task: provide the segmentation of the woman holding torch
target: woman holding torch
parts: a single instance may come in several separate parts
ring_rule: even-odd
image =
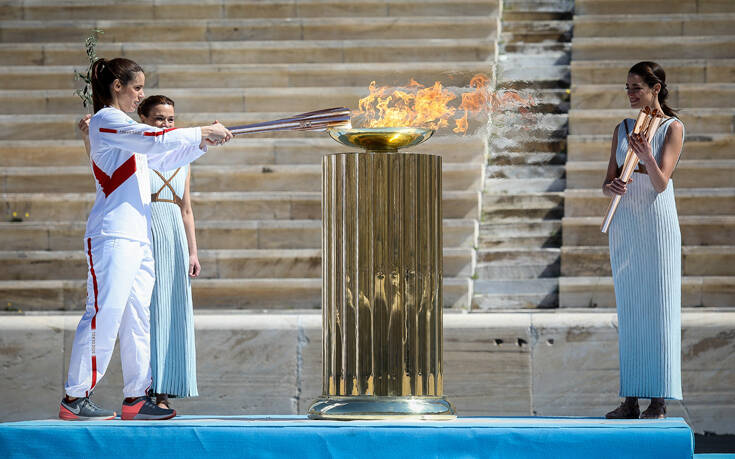
[[[200,276],[201,267],[198,259],[195,232],[195,225],[190,196],[190,169],[187,165],[176,169],[167,171],[151,170],[149,174],[151,185],[151,242],[155,264],[155,281],[150,306],[151,362],[152,378],[151,395],[155,395],[155,403],[162,408],[170,408],[169,397],[194,397],[198,395],[196,376],[196,361],[194,335],[193,310],[190,279]],[[146,97],[137,107],[137,113],[143,123],[157,128],[168,129],[175,127],[174,100],[162,95]],[[90,114],[79,121],[79,127],[83,134],[87,156],[90,152],[88,136]]]
[[[160,129],[134,121],[126,113],[133,112],[144,97],[145,76],[141,67],[131,60],[119,58],[110,60],[99,59],[91,66],[94,112],[89,124],[90,160],[96,181],[96,198],[87,223],[84,246],[89,268],[87,283],[88,290],[86,310],[75,333],[64,397],[59,407],[59,417],[68,420],[112,419],[116,413],[95,405],[89,398],[96,384],[105,374],[116,340],[119,335],[124,384],[121,419],[167,419],[175,416],[175,410],[159,408],[146,394],[151,382],[149,305],[154,282],[154,265],[150,243],[151,225],[149,168],[166,170],[184,166],[204,154],[207,145],[221,144],[231,139],[233,135],[221,124],[182,129]]]
[[[666,413],[665,399],[682,399],[681,380],[681,237],[671,177],[680,155],[684,137],[684,125],[665,101],[668,95],[664,70],[655,62],[639,62],[629,70],[626,89],[631,107],[640,109],[647,107],[666,115],[649,143],[642,135],[633,133],[635,120],[625,119],[614,130],[608,169],[602,189],[606,196],[622,196],[609,230],[609,247],[618,318],[620,374],[620,396],[625,398],[618,408],[606,414],[606,418],[664,418]],[[629,147],[638,158],[640,164],[627,184],[618,178]],[[638,404],[638,398],[651,398],[651,403],[641,415]]]

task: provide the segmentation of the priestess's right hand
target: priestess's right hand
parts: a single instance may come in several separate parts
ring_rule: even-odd
[[[627,191],[627,184],[618,178],[614,178],[612,181],[605,185],[607,191],[609,195],[624,195]],[[632,178],[626,183],[630,183],[634,180]]]

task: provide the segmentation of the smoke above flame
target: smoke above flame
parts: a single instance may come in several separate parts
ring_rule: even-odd
[[[357,118],[364,120],[363,127],[371,128],[384,127],[419,127],[437,130],[449,126],[454,133],[465,134],[469,126],[468,118],[503,110],[516,109],[521,113],[527,113],[530,106],[536,105],[532,96],[523,96],[517,92],[508,90],[494,91],[489,86],[490,78],[483,74],[477,74],[471,80],[468,87],[461,88],[453,87],[445,87],[438,80],[432,86],[425,86],[413,79],[404,87],[377,86],[374,80],[369,87],[369,95],[359,100],[359,109],[355,114]]]

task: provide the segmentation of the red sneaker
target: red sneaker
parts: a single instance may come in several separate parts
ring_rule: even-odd
[[[124,400],[122,404],[122,411],[121,418],[124,420],[164,420],[172,418],[176,415],[176,411],[172,409],[165,409],[157,406],[149,396],[140,396],[129,402]]]

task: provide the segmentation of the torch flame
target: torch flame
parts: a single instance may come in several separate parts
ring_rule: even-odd
[[[365,118],[364,127],[370,128],[383,127],[422,127],[436,130],[448,126],[454,121],[453,133],[466,133],[469,125],[468,118],[477,114],[508,109],[509,106],[521,106],[521,112],[527,111],[527,107],[534,104],[532,96],[524,97],[513,91],[493,92],[489,86],[490,79],[485,75],[479,74],[470,79],[469,88],[446,88],[438,81],[428,88],[412,78],[405,87],[395,88],[385,86],[377,87],[374,80],[369,86],[369,95],[359,100],[359,111],[355,114]]]

